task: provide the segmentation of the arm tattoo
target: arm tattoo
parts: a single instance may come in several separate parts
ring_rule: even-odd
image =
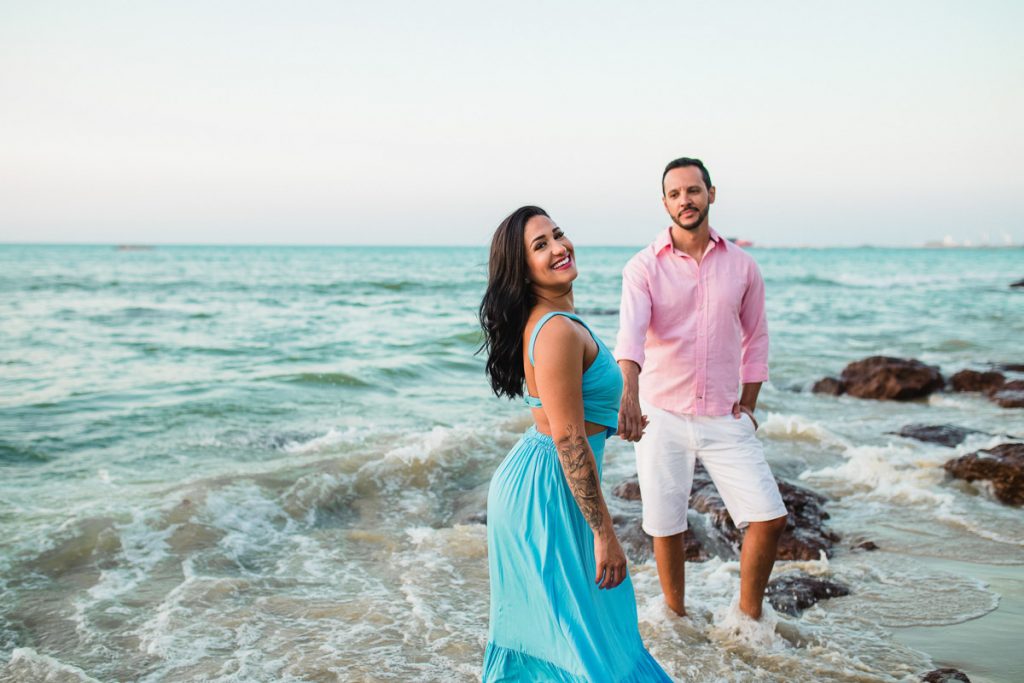
[[[604,514],[595,464],[589,453],[588,442],[575,425],[569,425],[566,435],[557,442],[558,455],[570,490],[590,527],[596,532],[600,529],[604,522]]]

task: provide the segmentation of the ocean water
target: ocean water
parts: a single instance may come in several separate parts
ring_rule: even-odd
[[[122,252],[110,247],[0,246],[0,681],[470,681],[478,678],[487,632],[486,528],[473,520],[484,508],[488,477],[530,421],[526,408],[488,394],[475,313],[484,285],[487,253],[481,248],[317,248],[168,247]],[[1024,411],[1002,409],[979,396],[941,393],[926,401],[897,404],[813,395],[811,383],[868,354],[908,356],[939,365],[947,376],[962,368],[1024,361],[1024,292],[1007,286],[1024,276],[1024,251],[862,249],[752,249],[767,282],[772,380],[762,391],[760,433],[776,474],[828,495],[832,527],[844,537],[833,558],[777,565],[777,573],[801,569],[848,583],[852,595],[820,603],[797,618],[770,614],[763,629],[748,629],[732,612],[739,567],[717,559],[688,566],[688,620],[671,619],[661,603],[653,562],[632,567],[643,635],[651,651],[679,681],[911,681],[937,665],[960,666],[976,681],[1024,681],[1024,658],[1015,639],[1024,613],[1024,526],[1021,510],[1000,505],[985,487],[946,480],[941,466],[949,458],[1024,435]],[[621,268],[635,248],[578,248],[577,309],[610,345],[614,340]],[[919,443],[890,434],[911,422],[960,425],[981,431],[957,449]],[[634,472],[631,446],[613,438],[608,447],[604,482],[608,489]],[[877,553],[851,549],[863,539],[879,544]]]

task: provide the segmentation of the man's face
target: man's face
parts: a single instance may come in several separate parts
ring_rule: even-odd
[[[663,185],[664,193],[663,202],[666,210],[676,225],[688,231],[695,231],[707,220],[710,204],[714,203],[716,189],[706,187],[700,169],[694,165],[672,169],[665,177]]]

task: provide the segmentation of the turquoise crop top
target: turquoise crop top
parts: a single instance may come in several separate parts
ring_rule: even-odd
[[[585,420],[608,428],[608,437],[616,433],[622,388],[622,380],[621,373],[613,355],[583,320],[574,314],[560,311],[547,313],[536,325],[531,336],[528,348],[529,362],[534,365],[534,347],[539,332],[545,323],[554,316],[561,315],[576,321],[583,325],[597,343],[598,353],[591,365],[584,371],[582,379],[582,394]],[[542,408],[541,400],[526,393],[523,400],[532,408]]]

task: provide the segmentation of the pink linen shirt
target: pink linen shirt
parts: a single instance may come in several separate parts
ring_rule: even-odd
[[[635,255],[624,267],[619,329],[614,357],[618,360],[632,360],[640,366],[639,389],[641,399],[658,408],[679,414],[718,416],[728,414],[738,397],[739,384],[761,382],[768,380],[768,336],[765,312],[765,284],[753,258],[711,229],[709,244],[700,264],[672,245],[670,228],[663,231],[653,243]]]

